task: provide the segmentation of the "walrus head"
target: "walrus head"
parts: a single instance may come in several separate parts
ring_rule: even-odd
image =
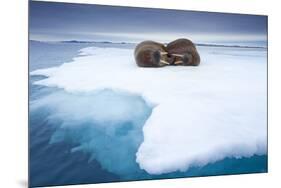
[[[169,65],[169,62],[167,62],[167,57],[168,53],[167,53],[164,45],[163,44],[152,41],[145,41],[139,44],[138,44],[135,50],[135,59],[137,63],[138,66],[143,67],[161,67],[167,65]]]
[[[188,65],[192,63],[193,62],[193,58],[192,54],[186,53],[184,54],[170,54],[170,57],[171,55],[174,59],[173,60],[173,64],[176,65]]]
[[[182,65],[189,66],[187,65],[195,66],[199,65],[200,61],[200,57],[195,46],[190,40],[186,39],[178,39],[169,43],[168,42],[166,49],[169,55],[170,56],[171,56],[169,63],[175,65]]]

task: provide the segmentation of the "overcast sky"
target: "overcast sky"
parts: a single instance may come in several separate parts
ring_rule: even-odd
[[[34,1],[30,3],[30,38],[36,40],[52,41],[67,40],[115,41],[129,41],[133,42],[151,39],[165,42],[176,38],[183,37],[189,38],[197,42],[222,41],[266,41],[267,31],[267,17],[263,16],[234,14],[212,13],[202,12],[171,10],[121,7],[117,6],[107,6],[83,4],[56,3],[52,2],[38,2]]]

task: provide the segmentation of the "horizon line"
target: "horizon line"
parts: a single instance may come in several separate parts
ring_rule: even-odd
[[[43,40],[29,39],[29,41],[39,42],[46,43],[78,43],[82,44],[91,43],[110,44],[137,44],[140,42],[128,42],[124,41],[120,42],[109,41],[103,40],[103,41],[85,40],[64,40],[50,41],[46,40],[46,41]],[[242,45],[238,45],[234,44],[232,45],[230,44],[228,45],[216,43],[195,43],[197,42],[193,43],[198,46],[202,46],[219,47],[230,47],[247,48],[259,48],[266,49],[268,48],[266,44],[266,46],[260,46]],[[168,43],[164,43],[162,44],[166,44]]]

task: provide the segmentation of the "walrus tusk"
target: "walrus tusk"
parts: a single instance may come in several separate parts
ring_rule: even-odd
[[[167,55],[169,53],[167,52],[160,52],[161,55]]]
[[[175,65],[182,64],[183,64],[183,61],[178,61],[174,62]]]
[[[178,54],[170,54],[173,56],[180,57],[184,57],[184,55]]]
[[[171,64],[163,60],[160,60],[161,63],[168,65],[169,65]]]

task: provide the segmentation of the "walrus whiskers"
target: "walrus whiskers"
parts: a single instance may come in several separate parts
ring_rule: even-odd
[[[174,62],[175,65],[182,64],[183,64],[183,61],[178,61]]]
[[[160,60],[161,63],[168,65],[169,65],[171,64],[163,60]]]

